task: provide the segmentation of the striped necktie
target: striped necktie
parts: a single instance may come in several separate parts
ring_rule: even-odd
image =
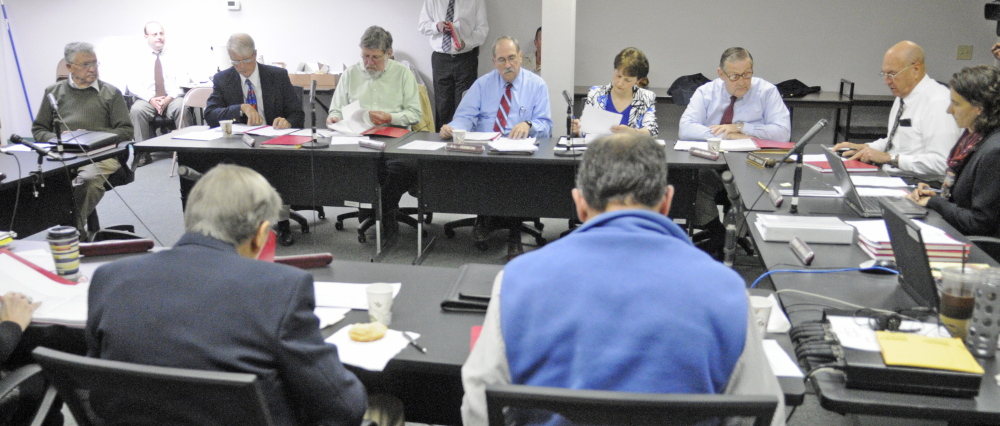
[[[444,52],[449,52],[453,50],[452,43],[452,38],[451,31],[445,31],[442,40],[442,48]],[[447,8],[445,22],[453,23],[454,17],[455,0],[449,0],[448,6]]]
[[[501,100],[496,116],[494,127],[494,132],[502,132],[506,129],[508,116],[510,109],[512,84],[507,82],[505,92]]]
[[[888,140],[885,148],[885,152],[889,152],[893,146],[893,138],[897,130],[900,123],[901,116],[905,108],[905,105],[903,99],[900,99],[900,105],[892,128],[888,136]]]
[[[247,87],[246,102],[251,105],[255,109],[257,109],[257,98],[253,86],[252,82],[247,78],[246,83]]]

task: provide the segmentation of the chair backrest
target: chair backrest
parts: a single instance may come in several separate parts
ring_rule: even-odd
[[[207,107],[207,101],[213,91],[213,87],[196,87],[189,90],[184,96],[180,121],[182,125],[186,125],[187,121],[185,117],[188,108],[199,108],[203,118],[204,109]]]
[[[486,387],[486,397],[490,426],[500,426],[505,424],[505,411],[510,415],[525,415],[527,410],[543,410],[545,414],[558,413],[570,422],[580,424],[625,425],[689,425],[706,420],[730,418],[752,418],[755,425],[766,425],[770,423],[778,402],[774,396],[723,395],[707,394],[651,394],[609,391],[583,390],[517,385],[503,385]]]
[[[56,76],[56,82],[63,80],[68,79],[70,74],[67,67],[67,63],[64,58],[59,61],[57,65]]]
[[[414,132],[421,131],[435,132],[435,124],[433,111],[426,86],[418,85],[419,95],[421,102],[421,120],[411,128]]]
[[[251,374],[206,371],[152,366],[97,359],[68,354],[43,347],[33,350],[34,357],[42,367],[43,373],[69,407],[77,422],[82,425],[130,424],[139,425],[170,424],[206,424],[272,425],[272,420],[257,377]]]

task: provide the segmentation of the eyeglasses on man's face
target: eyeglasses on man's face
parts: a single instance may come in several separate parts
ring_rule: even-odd
[[[899,71],[895,72],[880,72],[879,75],[882,79],[888,78],[894,80],[896,77],[907,69],[911,67],[914,63],[911,63]]]
[[[100,62],[96,61],[92,61],[90,62],[86,62],[81,64],[69,62],[69,64],[77,66],[83,69],[97,68],[100,66]]]
[[[738,81],[742,78],[748,80],[752,78],[753,74],[753,70],[752,69],[740,74],[733,74],[731,75],[723,69],[723,72],[727,77],[730,81],[734,82]]]

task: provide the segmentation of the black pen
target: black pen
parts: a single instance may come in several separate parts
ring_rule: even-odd
[[[402,332],[403,336],[408,340],[410,344],[423,353],[427,353],[427,349],[418,344],[409,334],[408,332]]]

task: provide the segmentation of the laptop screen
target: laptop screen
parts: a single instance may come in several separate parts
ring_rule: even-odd
[[[904,291],[921,307],[929,308],[935,312],[938,307],[938,291],[931,271],[925,246],[919,226],[902,212],[898,207],[880,200],[883,211],[883,216],[888,232],[897,267],[899,271],[899,282]]]
[[[862,211],[860,197],[855,188],[841,156],[827,146],[822,146],[823,149],[838,185],[839,185],[844,194],[845,200],[854,206],[858,211]]]

